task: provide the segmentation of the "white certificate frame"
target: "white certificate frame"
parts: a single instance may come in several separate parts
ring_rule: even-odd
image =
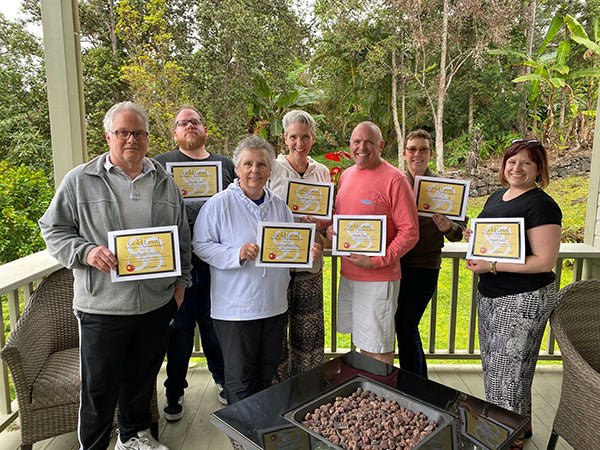
[[[466,259],[524,264],[526,251],[524,217],[507,217],[505,218],[476,218],[471,220],[471,228],[472,232],[468,243]],[[516,240],[517,250],[513,251],[511,246],[506,244],[500,245],[503,242],[507,243],[507,239],[497,233],[501,226],[503,233],[510,232],[513,240]],[[491,238],[501,242],[495,243],[488,238],[486,234],[488,230]],[[487,248],[486,243],[490,244],[493,248]]]
[[[368,256],[385,256],[386,252],[386,242],[387,216],[383,215],[333,215],[333,229],[335,233],[332,240],[332,255],[341,256],[348,256],[352,254],[364,254]],[[356,247],[351,248],[351,244],[346,242],[342,243],[340,236],[340,226],[351,225],[353,222],[368,223],[377,225],[380,236],[374,249],[373,246],[369,246],[371,249],[364,250]],[[350,250],[345,250],[345,248],[350,248]],[[375,233],[377,229],[372,232]]]
[[[467,204],[470,190],[470,180],[459,180],[444,178],[425,176],[416,176],[414,180],[414,185],[413,187],[417,204],[417,213],[419,216],[430,217],[437,213],[442,214],[451,220],[464,221],[466,217]],[[425,192],[421,187],[426,184],[433,185],[437,185],[441,187],[456,188],[462,190],[456,195],[460,196],[460,204],[458,208],[458,214],[448,213],[448,209],[440,208],[442,207],[435,208],[436,205],[422,204],[425,196]],[[451,208],[456,210],[455,206],[450,201]],[[446,199],[450,200],[446,194]]]
[[[313,267],[313,261],[312,248],[315,241],[316,233],[316,224],[312,223],[278,222],[259,222],[257,232],[257,244],[259,248],[259,252],[254,264],[259,267],[298,268],[305,268],[309,269]],[[279,260],[280,255],[273,251],[273,247],[278,245],[274,242],[268,243],[265,235],[278,232],[283,233],[294,233],[303,238],[307,245],[298,249],[296,245],[298,256],[292,260],[300,262],[291,262],[288,260]],[[283,251],[280,246],[279,251]]]
[[[310,216],[321,219],[331,219],[333,212],[334,188],[334,182],[323,182],[309,181],[292,178],[287,178],[286,181],[285,200],[294,217],[305,217]],[[305,210],[304,211],[296,204],[292,204],[294,200],[290,198],[291,188],[294,185],[312,187],[318,190],[322,193],[325,189],[327,192],[324,196],[326,197],[325,201],[327,202],[326,208],[326,213],[324,214],[317,212],[317,213]]]
[[[121,282],[181,276],[181,266],[178,227],[174,225],[172,226],[167,226],[143,228],[120,230],[108,232],[108,248],[116,256],[118,263],[117,269],[111,270],[111,282]],[[135,264],[130,264],[131,261],[140,261],[143,265],[144,261],[132,253],[125,251],[123,255],[120,249],[123,240],[128,239],[128,243],[135,239],[147,239],[158,238],[161,234],[168,238],[167,242],[162,242],[169,248],[161,255],[159,251],[159,256],[163,257],[168,256],[167,269],[161,270],[162,265],[152,270],[136,273],[136,268]],[[128,263],[124,268],[122,267],[125,262],[121,258],[127,258]],[[145,255],[139,255],[143,258],[152,259]],[[145,270],[146,265],[141,267],[137,270]],[[148,244],[144,250],[148,252]],[[128,249],[131,247],[123,242]]]
[[[221,161],[191,161],[187,162],[166,162],[166,169],[173,177],[181,192],[184,200],[184,202],[189,202],[206,201],[217,193],[223,190],[223,170]],[[203,194],[193,195],[188,195],[184,187],[179,183],[179,179],[175,176],[175,172],[187,168],[197,168],[200,167],[215,167],[217,179],[216,182],[216,191]]]

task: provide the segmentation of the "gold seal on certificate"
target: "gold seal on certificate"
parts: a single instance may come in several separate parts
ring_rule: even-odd
[[[500,218],[488,219],[480,218],[478,219],[472,219],[471,226],[472,232],[469,242],[467,252],[467,259],[477,259],[491,261],[502,262],[525,263],[525,241],[524,218]]]
[[[259,255],[255,262],[256,266],[275,267],[302,268],[311,268],[313,264],[313,260],[311,250],[315,239],[316,227],[314,223],[309,224],[305,223],[269,222],[259,222],[258,227],[258,237]]]
[[[332,214],[334,186],[332,182],[310,182],[293,179],[288,179],[286,195],[286,202],[291,211],[294,216],[306,216],[308,215],[320,218],[327,219],[331,218]]]
[[[184,201],[199,200],[206,200],[222,190],[223,186],[222,165],[220,161],[199,161],[195,162],[170,162],[166,163],[167,171],[171,173],[178,187],[180,188]]]
[[[335,232],[332,242],[332,254],[346,256],[352,253],[362,253],[371,256],[385,256],[386,248],[386,227],[387,217],[384,215],[366,215],[362,216],[340,215],[334,215],[333,220],[333,228]]]
[[[414,190],[417,203],[417,211],[419,216],[433,216],[434,213],[442,214],[453,220],[464,220],[466,216],[466,209],[470,185],[470,181],[466,180],[456,180],[434,177],[416,176],[414,183]]]
[[[181,275],[178,230],[176,226],[145,228],[114,231],[108,233],[108,247],[118,260],[116,270],[111,271],[111,281],[116,282],[159,278],[177,276]]]

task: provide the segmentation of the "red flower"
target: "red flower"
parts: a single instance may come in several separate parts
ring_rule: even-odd
[[[330,169],[330,175],[333,176],[340,174],[341,174],[342,170],[342,168],[338,166],[337,166]]]
[[[337,152],[333,152],[327,153],[325,154],[325,158],[333,161],[340,162],[343,158],[347,159],[351,159],[351,154],[345,151],[335,151]]]

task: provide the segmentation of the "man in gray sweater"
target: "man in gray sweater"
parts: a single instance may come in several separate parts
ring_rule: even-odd
[[[123,102],[113,106],[105,115],[104,124],[109,152],[75,168],[66,175],[47,210],[39,222],[49,253],[74,272],[74,309],[79,321],[82,388],[78,433],[81,449],[107,449],[115,408],[119,404],[119,435],[115,449],[169,449],[155,441],[150,432],[151,420],[150,406],[157,375],[165,355],[169,325],[183,299],[185,288],[191,284],[190,235],[183,199],[174,181],[161,165],[145,157],[148,147],[148,120],[144,109],[130,102]],[[108,232],[112,231],[173,225],[178,226],[181,275],[112,283],[110,272],[117,267],[117,258],[108,248]]]

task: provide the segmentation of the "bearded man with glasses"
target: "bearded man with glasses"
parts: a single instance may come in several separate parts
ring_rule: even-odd
[[[117,401],[119,406],[119,432],[115,450],[144,449],[168,450],[166,446],[159,444],[151,434],[152,421],[150,407],[157,376],[166,353],[169,325],[183,299],[185,288],[190,285],[191,253],[190,233],[182,197],[176,184],[160,164],[146,157],[148,146],[148,117],[141,107],[130,102],[121,102],[109,109],[104,118],[105,135],[109,151],[73,169],[65,176],[50,205],[39,222],[49,253],[74,273],[74,310],[79,322],[80,346],[81,390],[78,435],[82,450],[108,449]],[[174,225],[178,228],[181,275],[115,283],[111,282],[111,271],[117,267],[117,258],[108,247],[108,231],[125,230]]]
[[[166,421],[177,421],[183,417],[183,394],[188,385],[186,378],[189,362],[192,353],[195,328],[198,323],[203,350],[217,390],[217,399],[223,404],[227,403],[223,392],[224,378],[224,366],[222,353],[210,315],[211,304],[210,291],[210,267],[193,253],[192,258],[192,286],[186,289],[184,302],[171,326],[167,355],[166,404],[164,410]],[[156,160],[165,166],[169,162],[221,162],[223,189],[233,182],[235,176],[233,163],[229,158],[208,152],[206,146],[208,131],[201,113],[192,105],[185,104],[180,107],[174,117],[173,137],[178,147],[171,151],[157,156]],[[187,216],[190,230],[193,230],[195,222],[205,201],[198,199],[187,199],[186,204]]]

